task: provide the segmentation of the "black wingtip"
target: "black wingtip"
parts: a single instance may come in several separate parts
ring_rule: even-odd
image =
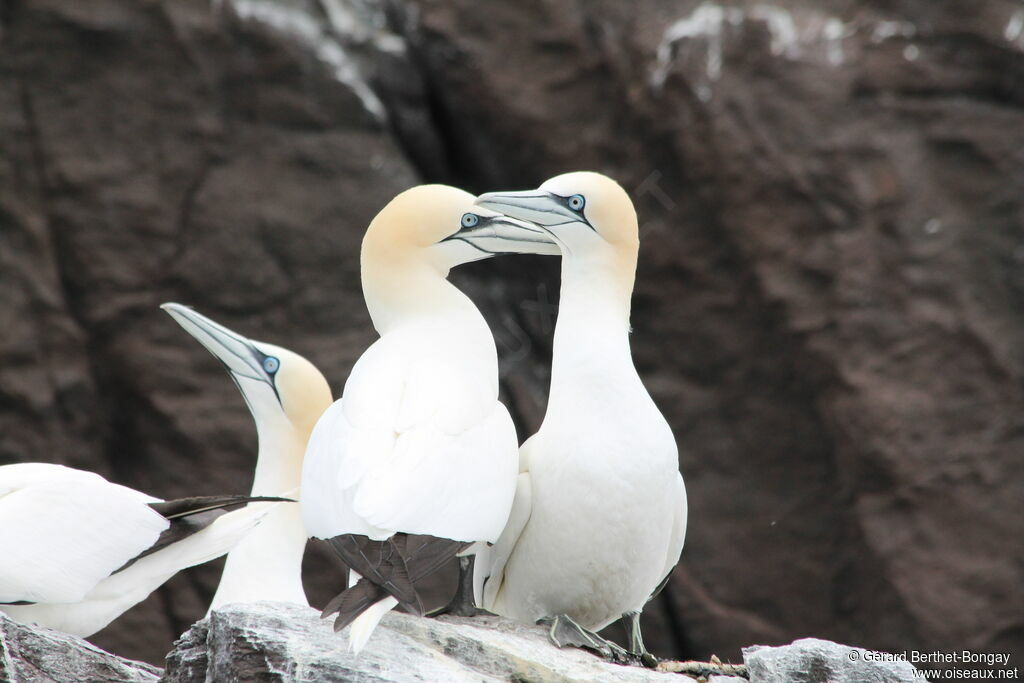
[[[398,533],[386,540],[376,541],[360,535],[348,534],[336,536],[325,540],[346,564],[361,576],[360,581],[330,601],[323,611],[322,618],[338,613],[334,630],[342,630],[373,604],[391,594],[407,612],[423,617],[425,612],[421,597],[416,588],[416,583],[437,571],[441,566],[471,544],[466,542],[429,536]]]
[[[231,495],[229,496],[198,496],[150,503],[149,506],[167,519],[176,519],[219,509],[256,502],[288,502],[297,503],[294,499],[272,496],[257,496]]]
[[[356,584],[334,597],[327,605],[321,613],[321,618],[329,618],[334,612],[338,614],[333,626],[335,632],[340,631],[349,625],[374,604],[388,595],[387,591],[364,578],[360,578]]]
[[[171,523],[160,535],[154,544],[118,568],[114,573],[122,572],[139,560],[182,540],[206,528],[216,519],[224,514],[222,509],[254,502],[295,502],[290,499],[278,497],[233,495],[234,496],[202,496],[154,502],[148,505]]]
[[[328,602],[326,606],[323,609],[320,616],[321,619],[326,619],[339,610],[346,591],[342,591]]]

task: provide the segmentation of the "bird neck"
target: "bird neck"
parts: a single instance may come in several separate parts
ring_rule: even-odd
[[[447,271],[414,257],[394,259],[385,264],[366,258],[365,250],[362,266],[362,285],[367,307],[376,330],[382,335],[402,325],[425,319],[444,319],[451,315],[480,315],[470,299],[446,279]]]
[[[283,412],[279,410],[270,416],[257,416],[258,453],[251,495],[286,496],[300,485],[302,466],[306,444],[311,430],[300,431],[294,427]]]
[[[554,337],[549,411],[563,403],[576,404],[584,393],[621,388],[624,382],[639,381],[632,361],[629,342],[630,305],[635,273],[636,259],[634,255],[608,255],[605,259],[591,255],[586,258],[563,257],[559,307]]]
[[[301,580],[301,565],[307,538],[298,503],[284,503],[277,506],[229,553],[218,589],[209,609],[236,602],[248,602],[264,600],[307,604]],[[308,434],[299,434],[283,414],[270,417],[257,416],[259,451],[251,494],[298,498],[304,452]]]

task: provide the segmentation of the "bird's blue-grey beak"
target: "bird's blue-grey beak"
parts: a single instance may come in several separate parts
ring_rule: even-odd
[[[232,376],[237,379],[242,377],[267,383],[277,392],[272,375],[265,367],[265,362],[268,356],[262,352],[248,339],[185,306],[175,303],[165,303],[160,306],[183,328],[218,359],[222,362]]]
[[[475,205],[501,213],[511,218],[530,222],[540,226],[548,227],[575,222],[581,222],[589,224],[583,214],[570,208],[568,198],[541,190],[528,190],[530,191],[510,192],[506,191],[486,193],[477,197]]]
[[[506,253],[518,253],[556,255],[560,253],[558,248],[548,233],[534,224],[482,209],[478,214],[467,214],[464,218],[463,226],[458,232],[445,239],[465,242],[480,252],[481,258]],[[468,215],[477,221],[472,225],[466,227],[465,220]]]

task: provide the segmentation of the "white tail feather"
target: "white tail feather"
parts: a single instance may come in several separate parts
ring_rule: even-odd
[[[476,558],[474,566],[473,583],[473,594],[474,604],[479,607],[482,607],[484,603],[484,591],[485,583],[489,577],[493,561],[493,549],[485,544],[481,544],[482,546],[476,554]]]
[[[373,632],[384,615],[396,606],[398,602],[395,598],[390,596],[375,603],[354,620],[350,627],[349,638],[349,649],[357,656],[365,646]]]
[[[240,509],[225,513],[211,523],[208,527],[141,560],[136,564],[141,564],[153,557],[152,563],[176,571],[212,560],[230,551],[248,533],[277,505],[290,503],[263,502],[251,503]]]

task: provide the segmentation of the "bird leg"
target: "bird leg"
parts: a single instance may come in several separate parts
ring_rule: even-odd
[[[652,668],[656,667],[658,663],[658,659],[647,650],[643,641],[640,624],[640,610],[635,610],[623,614],[621,619],[627,635],[629,653],[640,660],[643,665],[648,668]]]
[[[472,617],[487,614],[486,610],[478,608],[475,604],[473,596],[473,576],[475,560],[475,555],[459,557],[459,575],[456,593],[447,605],[427,613],[427,617],[436,617],[447,614],[455,616]]]
[[[558,647],[571,646],[590,650],[613,662],[621,664],[633,664],[637,661],[631,654],[618,645],[579,625],[567,615],[562,614],[556,616],[539,619],[537,623],[549,627],[548,637],[550,641]]]

